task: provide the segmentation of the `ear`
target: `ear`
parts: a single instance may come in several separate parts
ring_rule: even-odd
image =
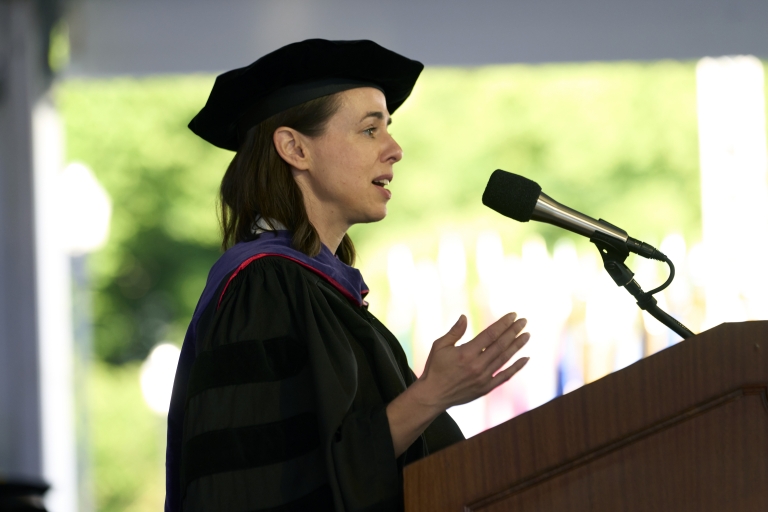
[[[292,167],[299,170],[305,170],[309,168],[309,158],[306,146],[305,139],[301,133],[289,127],[280,127],[273,133],[273,142],[280,157]]]

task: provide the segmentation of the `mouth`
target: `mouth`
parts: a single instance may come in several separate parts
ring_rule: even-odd
[[[372,181],[373,184],[380,187],[385,187],[390,184],[390,180],[388,179],[378,179]]]

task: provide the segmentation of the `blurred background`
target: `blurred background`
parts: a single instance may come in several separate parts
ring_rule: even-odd
[[[423,0],[377,2],[342,0],[131,0],[0,0],[0,480],[48,481],[47,506],[51,511],[158,511],[164,499],[165,417],[180,344],[211,265],[220,256],[215,204],[218,184],[232,154],[206,144],[185,127],[205,102],[216,74],[246,64],[284,44],[307,38],[370,39],[428,65],[411,97],[395,115],[391,130],[406,155],[396,167],[388,218],[379,223],[352,228],[361,270],[370,288],[370,308],[400,339],[415,371],[420,374],[431,344],[464,312],[471,322],[467,339],[509,310],[528,318],[532,341],[523,351],[533,359],[516,378],[484,398],[449,411],[469,437],[678,342],[679,338],[642,311],[604,272],[596,249],[587,240],[546,224],[518,224],[484,207],[479,200],[491,172],[498,167],[536,180],[551,197],[588,215],[607,220],[667,253],[678,268],[675,282],[658,297],[662,307],[697,333],[723,322],[768,319],[768,272],[764,264],[768,218],[765,61],[768,56],[768,3],[757,0],[538,1],[534,2]],[[669,270],[661,263],[632,258],[627,261],[646,291],[663,282]]]

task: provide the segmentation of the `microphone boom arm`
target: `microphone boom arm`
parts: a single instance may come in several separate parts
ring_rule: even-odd
[[[670,277],[664,284],[648,293],[644,291],[634,279],[634,273],[626,266],[625,261],[629,254],[626,244],[612,237],[596,230],[589,240],[597,246],[604,263],[604,267],[616,284],[626,289],[637,301],[638,306],[647,312],[684,339],[693,337],[694,333],[659,307],[653,294],[662,290],[671,283],[674,273],[674,267],[671,261],[665,257],[664,261],[669,264],[671,272]],[[599,222],[604,223],[601,219]]]

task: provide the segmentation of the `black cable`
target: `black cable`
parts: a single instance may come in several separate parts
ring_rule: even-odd
[[[672,262],[668,257],[664,256],[664,261],[669,265],[670,269],[670,273],[668,279],[660,286],[648,292],[644,293],[649,296],[654,295],[659,292],[662,291],[670,285],[673,280],[675,276],[675,268]]]

